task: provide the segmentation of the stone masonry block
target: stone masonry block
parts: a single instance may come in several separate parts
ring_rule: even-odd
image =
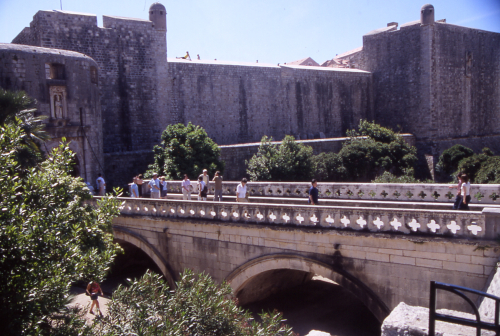
[[[415,265],[416,261],[415,258],[409,257],[405,257],[397,255],[391,255],[390,258],[390,262],[394,263],[410,265]]]
[[[484,272],[483,265],[478,265],[461,263],[444,261],[443,264],[443,269],[458,271],[471,273],[478,274],[484,274]]]
[[[416,258],[416,266],[428,267],[433,268],[443,268],[443,261],[439,260],[426,259],[420,258]]]

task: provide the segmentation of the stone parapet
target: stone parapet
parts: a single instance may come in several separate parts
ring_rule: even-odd
[[[288,225],[383,233],[443,236],[447,238],[473,238],[492,239],[497,238],[489,236],[497,230],[486,227],[485,214],[479,211],[428,210],[355,207],[310,206],[254,203],[206,202],[171,200],[121,198],[123,202],[121,209],[121,215],[157,216],[167,218],[191,219],[245,224]]]
[[[455,200],[457,188],[450,188],[451,184],[408,184],[386,183],[318,183],[319,199],[340,199],[359,200],[380,201],[453,203]],[[309,182],[247,182],[247,189],[251,196],[294,197],[308,197],[308,191],[311,185]],[[473,184],[471,188],[471,204],[500,204],[500,184]],[[235,195],[236,187],[241,182],[233,181],[224,181],[223,186],[223,195]],[[181,186],[181,181],[168,181],[168,193],[182,193]],[[209,192],[213,195],[214,183],[209,182]],[[147,181],[143,187],[147,188]]]

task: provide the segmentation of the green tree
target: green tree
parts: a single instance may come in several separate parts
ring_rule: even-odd
[[[36,108],[29,108],[35,105],[35,101],[28,96],[25,92],[21,91],[14,92],[0,89],[0,125],[5,125],[17,122],[22,131],[21,136],[21,140],[15,150],[18,161],[22,168],[26,168],[34,166],[43,159],[43,154],[40,148],[41,144],[50,138],[44,129],[43,120],[47,118],[44,116],[35,116]]]
[[[454,175],[458,168],[459,164],[463,159],[468,158],[474,155],[474,151],[471,149],[459,144],[457,144],[442,152],[439,158],[438,162],[436,166],[436,171],[440,174],[443,179],[448,180],[450,179],[450,175]]]
[[[220,150],[215,142],[210,138],[202,127],[193,125],[191,122],[186,126],[180,123],[175,125],[169,125],[162,134],[162,140],[160,145],[156,145],[153,149],[154,155],[154,163],[149,166],[145,176],[150,178],[154,172],[165,176],[170,179],[182,179],[185,173],[192,178],[198,176],[205,167],[211,176],[218,170],[223,172],[224,168],[224,162],[220,160]]]
[[[498,169],[494,166],[499,163],[500,157],[496,156],[493,156],[493,152],[488,148],[483,148],[482,153],[476,154],[466,157],[459,161],[458,166],[456,171],[453,175],[460,173],[466,173],[471,181],[471,182],[476,183],[498,183],[494,182],[498,177],[497,173]]]
[[[108,313],[106,317],[93,325],[93,334],[105,336],[132,335],[154,336],[159,335],[191,335],[216,336],[233,335],[292,336],[293,334],[290,327],[282,325],[283,321],[278,313],[262,315],[262,323],[257,323],[248,312],[237,306],[236,302],[228,296],[233,292],[227,283],[218,286],[207,274],[194,275],[192,271],[187,270],[183,273],[175,291],[170,291],[167,284],[157,274],[147,272],[141,279],[133,281],[129,287],[119,287],[113,294],[112,299],[108,305]]]
[[[273,144],[272,139],[265,136],[262,138],[260,146],[257,153],[247,163],[247,171],[252,181],[262,181],[266,180],[281,181],[306,181],[311,179],[312,175],[312,160],[313,152],[312,147],[301,144],[296,142],[293,136],[287,135],[280,144]]]
[[[323,181],[327,180],[332,181],[369,181],[387,172],[396,178],[406,176],[413,179],[413,166],[417,159],[416,154],[416,148],[408,144],[404,141],[403,137],[391,130],[369,121],[361,120],[357,130],[352,130],[348,132],[349,140],[345,142],[338,154],[320,154],[313,159],[316,176]]]
[[[77,280],[92,279],[101,280],[114,257],[116,247],[113,242],[111,223],[114,216],[118,214],[118,201],[110,196],[98,201],[99,207],[95,208],[84,202],[92,197],[85,183],[79,178],[70,177],[72,159],[74,155],[65,143],[53,149],[46,160],[34,167],[22,168],[16,152],[19,147],[23,146],[25,133],[21,127],[23,121],[16,119],[0,127],[0,181],[0,222],[0,293],[0,316],[4,334],[17,335],[30,334],[53,334],[52,329],[57,323],[52,323],[52,317],[67,303],[69,286]]]
[[[312,157],[312,164],[315,178],[320,181],[342,181],[346,180],[347,173],[342,161],[342,157],[337,153],[330,152],[328,153],[323,152],[319,154]]]

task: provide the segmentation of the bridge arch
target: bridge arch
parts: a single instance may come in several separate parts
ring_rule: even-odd
[[[360,299],[381,323],[391,311],[384,302],[380,299],[376,293],[358,279],[345,271],[337,269],[333,266],[327,264],[323,262],[302,256],[291,254],[275,254],[261,257],[252,260],[242,265],[229,274],[226,279],[230,284],[237,296],[254,277],[267,271],[280,270],[292,270],[305,272],[311,274],[315,274],[331,280],[343,287]]]
[[[147,254],[161,271],[163,275],[169,284],[170,288],[175,288],[175,281],[173,276],[168,267],[168,264],[155,247],[150,244],[147,240],[142,237],[134,232],[123,227],[113,226],[113,232],[115,240],[119,241],[123,241],[131,244]]]

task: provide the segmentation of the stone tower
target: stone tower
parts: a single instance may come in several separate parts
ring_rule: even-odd
[[[429,4],[427,4],[422,6],[421,11],[420,22],[421,20],[421,25],[429,25],[434,23],[435,19],[435,14],[433,5]]]
[[[157,2],[151,5],[149,11],[149,20],[153,22],[154,24],[155,29],[160,30],[166,31],[166,9],[161,3]]]

